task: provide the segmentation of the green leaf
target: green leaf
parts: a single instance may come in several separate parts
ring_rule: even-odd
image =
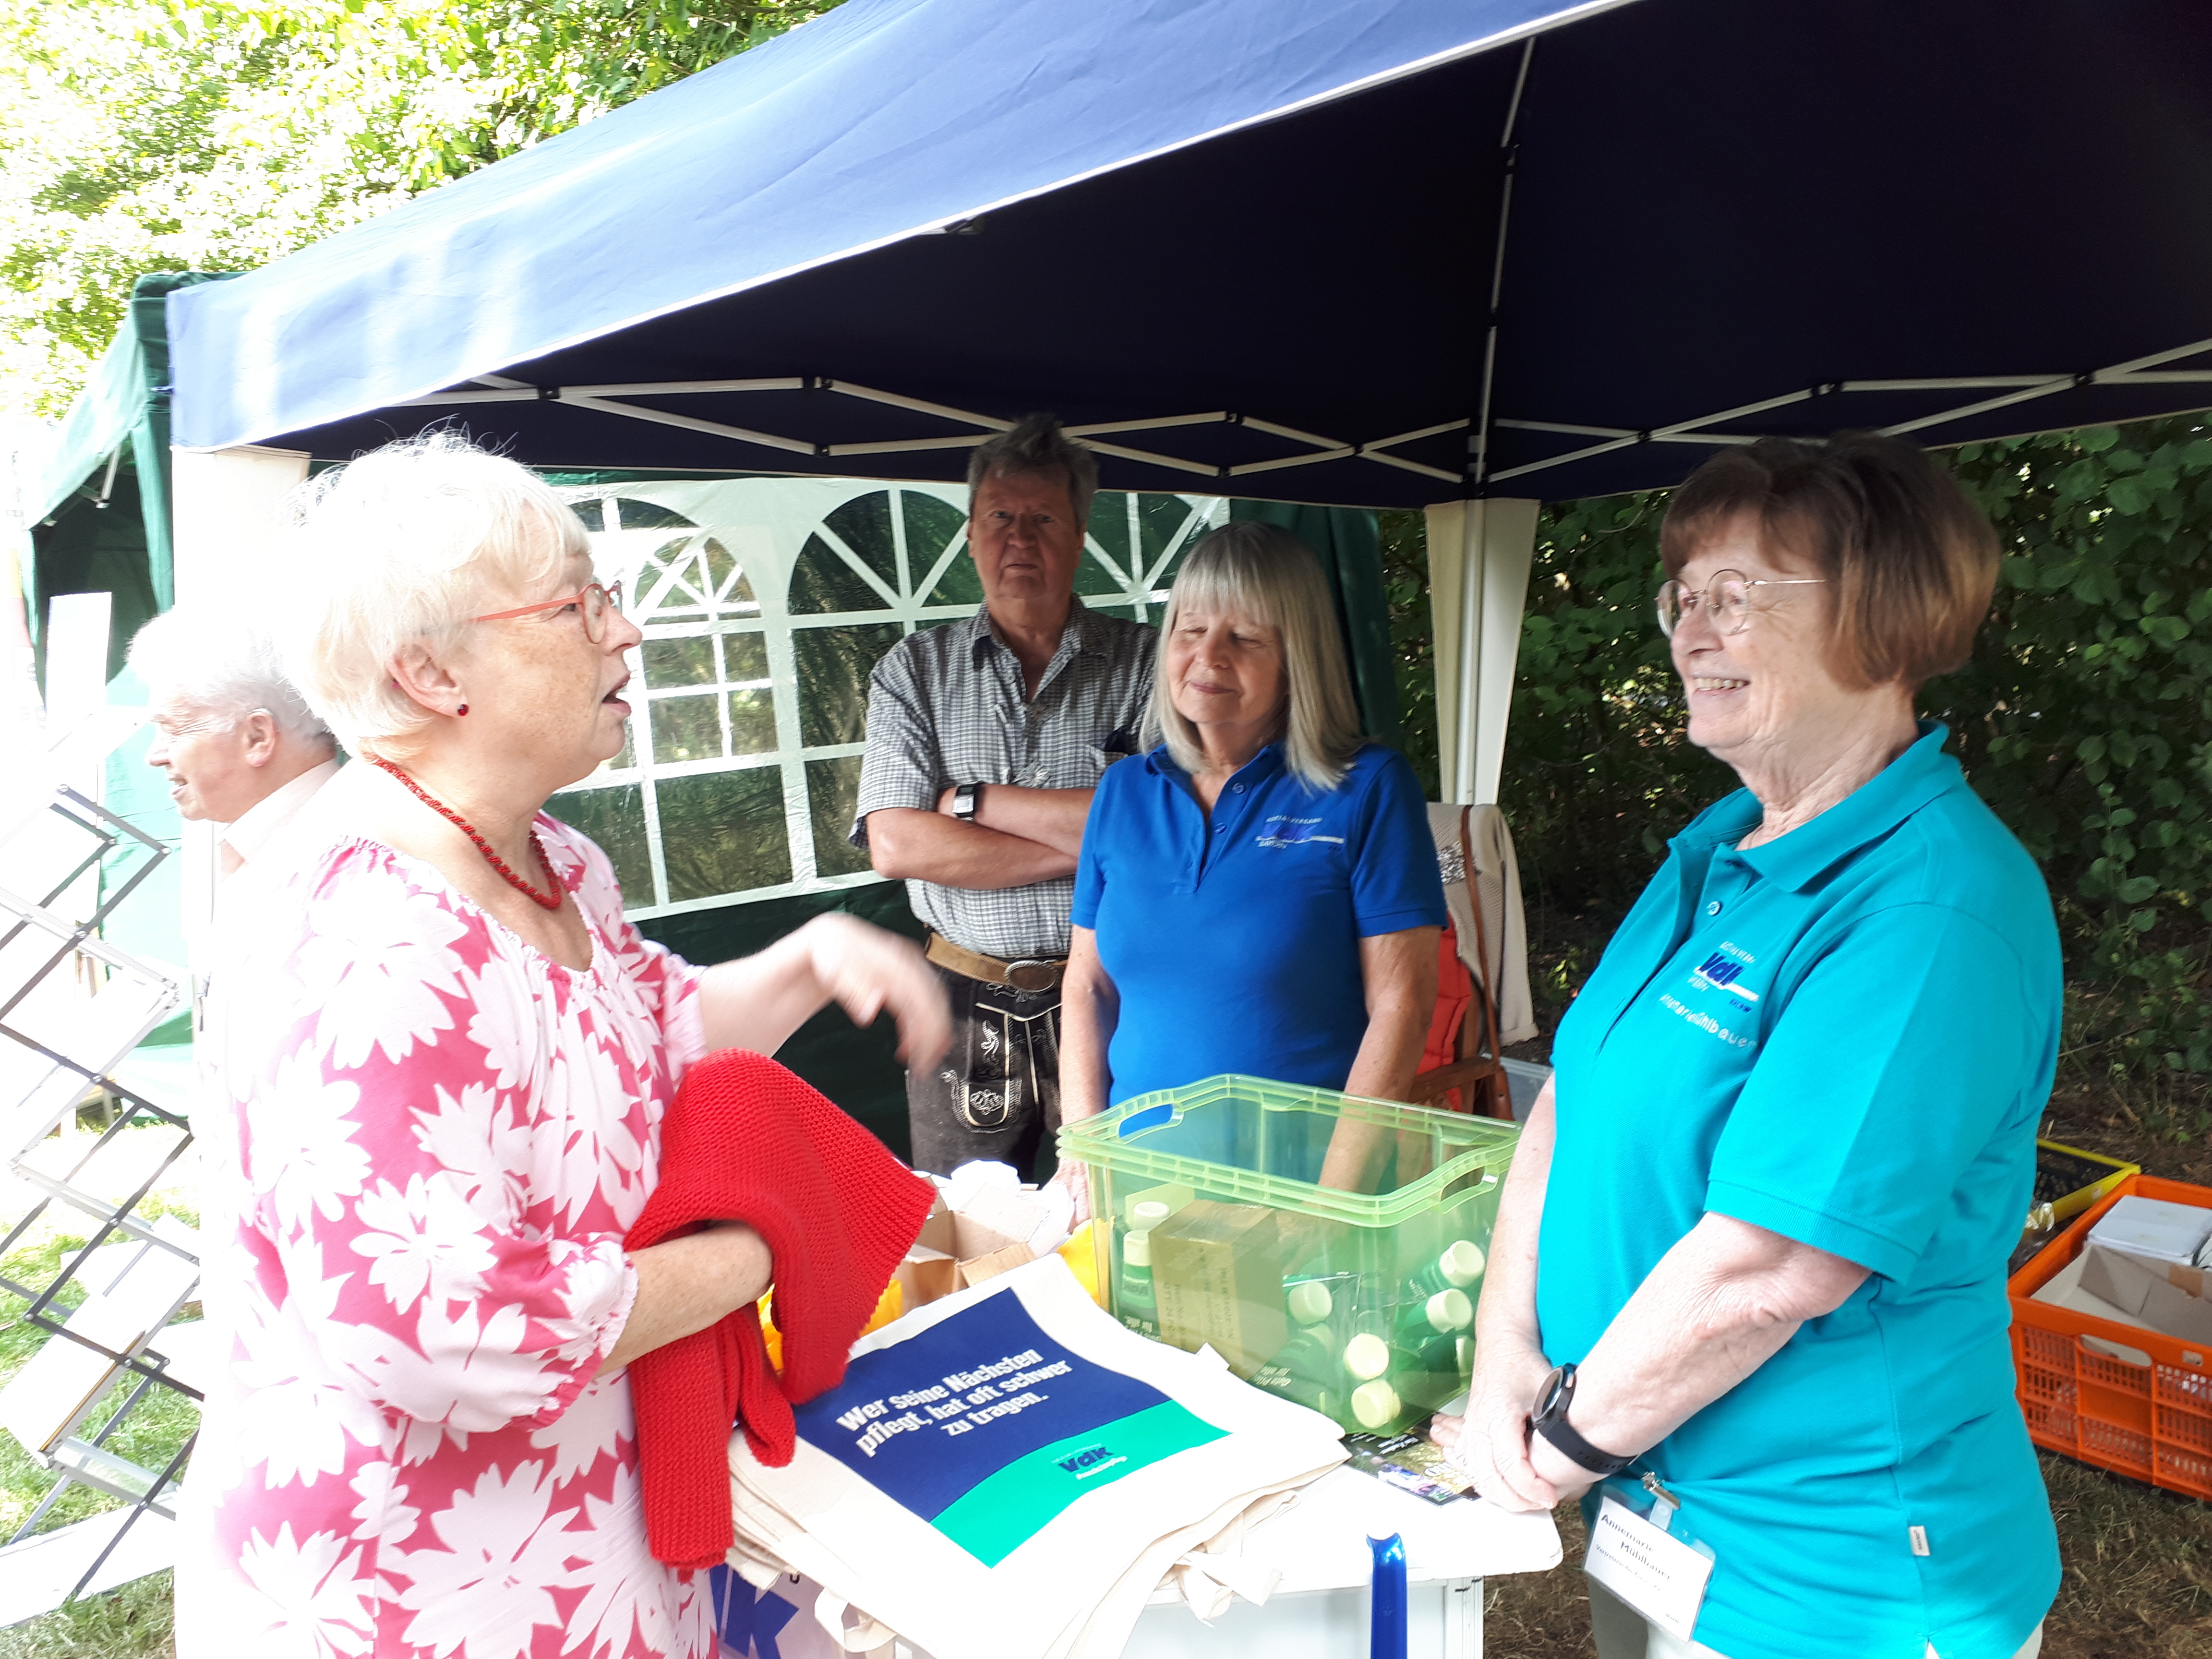
[[[2098,495],[2105,482],[2105,472],[2094,461],[2084,459],[2076,462],[2060,473],[2055,482],[2055,486],[2062,499],[2072,501],[2086,501]]]
[[[2155,878],[2146,876],[2132,877],[2121,884],[2116,895],[2122,902],[2132,905],[2141,903],[2158,891],[2159,884]]]
[[[2094,453],[2112,449],[2118,441],[2118,428],[2110,426],[2081,428],[2073,434],[2074,441],[2082,449]]]

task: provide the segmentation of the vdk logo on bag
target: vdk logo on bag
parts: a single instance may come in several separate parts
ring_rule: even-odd
[[[799,1435],[988,1566],[994,1566],[1084,1495],[1228,1434],[1145,1382],[1082,1358],[1048,1337],[1015,1295],[992,1296],[905,1340],[854,1359],[844,1384],[795,1411]]]

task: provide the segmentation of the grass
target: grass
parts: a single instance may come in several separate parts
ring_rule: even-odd
[[[171,1612],[171,1573],[166,1570],[126,1584],[112,1593],[70,1606],[0,1632],[0,1659],[168,1659],[173,1651]]]
[[[0,1631],[0,1659],[165,1659],[172,1651],[169,1573],[164,1571],[98,1597]],[[167,1389],[156,1388],[136,1407],[105,1444],[141,1467],[161,1469],[197,1425],[197,1408],[190,1401]],[[0,1540],[12,1535],[55,1484],[56,1477],[34,1462],[12,1437],[0,1432]],[[47,1230],[27,1238],[0,1261],[0,1276],[37,1288],[58,1274],[64,1260],[87,1242],[84,1235]],[[48,1339],[47,1331],[22,1317],[27,1303],[0,1291],[0,1383],[4,1383]],[[85,1486],[71,1484],[40,1522],[40,1531],[52,1529],[119,1506],[118,1501]],[[106,1423],[128,1396],[127,1389],[112,1388],[82,1432],[88,1437]],[[195,1219],[190,1210],[155,1197],[141,1207],[147,1215],[171,1212],[190,1224]],[[61,1307],[74,1308],[83,1297],[73,1283],[56,1297]]]

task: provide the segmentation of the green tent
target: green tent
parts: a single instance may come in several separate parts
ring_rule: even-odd
[[[836,482],[730,473],[565,471],[545,475],[572,495],[595,532],[613,511],[637,544],[621,557],[678,567],[698,589],[793,619],[771,627],[795,653],[790,683],[777,690],[799,746],[777,769],[732,735],[746,706],[769,699],[727,637],[711,672],[679,636],[697,629],[653,622],[669,590],[636,581],[632,609],[649,635],[643,670],[653,703],[654,743],[678,745],[641,769],[629,750],[605,780],[589,779],[556,799],[551,810],[597,838],[613,859],[641,931],[694,963],[710,963],[757,951],[819,913],[839,909],[918,939],[902,884],[876,881],[842,838],[858,773],[868,668],[899,633],[876,608],[895,589],[915,625],[973,605],[981,596],[965,556],[952,553],[963,516],[957,486],[915,487],[894,498],[877,482],[812,527],[810,510],[785,502],[781,554],[755,547],[740,574],[700,516],[720,483],[805,496]],[[36,640],[53,595],[102,590],[114,596],[110,701],[122,705],[145,700],[123,659],[131,634],[172,603],[165,295],[202,276],[142,278],[121,333],[64,425],[58,457],[39,494],[34,563],[24,582]],[[1367,730],[1387,743],[1401,739],[1374,514],[1237,501],[1227,512],[1288,526],[1316,549],[1336,595]],[[1158,592],[1202,525],[1176,499],[1105,494],[1079,589],[1094,605],[1149,598],[1134,613],[1156,623]],[[862,1033],[832,1008],[795,1033],[780,1056],[900,1151],[907,1145],[903,1083],[890,1022]],[[173,848],[181,829],[141,734],[111,758],[106,785],[109,808]],[[118,920],[116,943],[169,962],[183,961],[179,864],[169,862]],[[686,750],[701,711],[713,708],[709,750],[726,757],[720,770]],[[811,826],[786,836],[794,810]],[[804,842],[805,863],[794,868],[789,849]]]
[[[128,644],[140,625],[173,604],[170,500],[167,294],[214,278],[198,273],[167,273],[139,278],[117,337],[62,424],[55,447],[27,500],[33,550],[22,576],[27,620],[43,679],[47,605],[56,596],[103,591],[112,597],[107,697],[113,705],[143,705],[146,692],[126,666]],[[105,929],[111,942],[127,951],[180,966],[185,959],[179,863],[167,859]],[[174,852],[182,828],[161,775],[143,763],[151,733],[143,730],[109,757],[104,782],[104,805]],[[112,854],[102,872],[106,884],[118,884],[145,854],[136,847]],[[155,1034],[155,1042],[188,1041],[189,1016],[181,1016]]]

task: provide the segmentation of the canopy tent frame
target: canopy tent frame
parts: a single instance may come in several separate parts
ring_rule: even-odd
[[[1874,428],[1888,435],[1905,435],[2058,393],[2093,386],[2212,385],[2212,369],[2161,370],[2154,366],[2212,352],[2212,338],[2135,358],[2106,368],[2061,374],[2029,374],[1850,380],[1818,385],[1683,422],[1644,430],[1560,422],[1499,419],[1498,427],[1557,434],[1601,437],[1607,441],[1500,471],[1489,480],[1498,483],[1647,442],[1687,442],[1726,446],[1751,444],[1765,434],[1717,434],[1697,428],[1802,404],[1825,396],[2008,388],[1999,395]]]
[[[1359,458],[1475,490],[1648,442],[1741,447],[1765,434],[1708,431],[1708,427],[1832,396],[1999,390],[1997,395],[1875,428],[1901,436],[2085,386],[2212,386],[2212,368],[2171,370],[2156,366],[2212,352],[2210,338],[2083,372],[1846,380],[1820,384],[1641,431],[1606,425],[1499,416],[1486,423],[1495,428],[1602,440],[1595,444],[1483,475],[1485,421],[1480,416],[1450,419],[1368,441],[1346,441],[1247,414],[1222,410],[1069,425],[1064,429],[1100,453],[1218,482]],[[484,374],[475,386],[396,402],[391,408],[436,408],[532,401],[553,402],[818,459],[923,453],[975,447],[1014,425],[1013,420],[827,377],[773,377],[738,380],[544,386]],[[974,432],[939,436],[823,444],[636,404],[626,398],[793,392],[829,392],[975,427]],[[1100,436],[1228,424],[1310,446],[1308,453],[1226,465],[1098,441]],[[1397,447],[1462,428],[1474,432],[1466,477],[1387,452]]]
[[[775,377],[744,380],[574,386],[534,386],[495,375],[479,375],[478,385],[397,402],[389,408],[456,408],[481,404],[545,401],[709,434],[777,450],[820,458],[920,453],[975,447],[1016,424],[1014,421],[826,377]],[[1464,416],[1365,442],[1346,442],[1235,411],[1217,411],[1067,425],[1064,429],[1102,453],[1212,479],[1225,479],[1357,457],[1458,485],[1461,475],[1387,453],[1393,447],[1469,426]],[[826,392],[976,427],[976,432],[934,437],[825,445],[618,401],[626,398],[794,391]],[[1215,424],[1231,425],[1315,447],[1310,453],[1224,466],[1097,441],[1097,436]]]

